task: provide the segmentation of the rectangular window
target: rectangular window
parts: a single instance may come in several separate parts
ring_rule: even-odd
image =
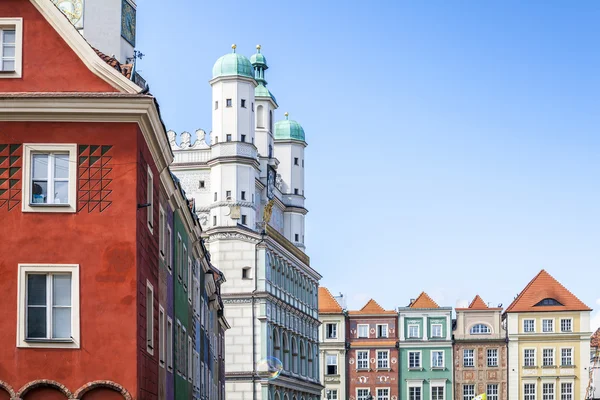
[[[436,338],[442,338],[442,325],[440,324],[432,324],[431,327],[431,337]]]
[[[389,351],[385,350],[383,351],[377,351],[377,368],[380,369],[385,369],[389,368]]]
[[[377,391],[377,400],[389,400],[389,388],[378,388]]]
[[[338,391],[334,389],[330,389],[332,390],[327,390],[327,394],[326,399],[329,400],[338,400]]]
[[[251,109],[254,113],[254,104],[252,101],[251,105]]]
[[[498,384],[489,384],[488,383],[486,392],[487,396],[487,400],[499,400]]]
[[[326,354],[326,364],[327,375],[337,375],[337,355],[331,354]]]
[[[471,400],[474,398],[475,394],[475,386],[471,384],[467,385],[463,385],[463,400]]]
[[[420,326],[415,324],[413,325],[409,324],[408,327],[408,338],[420,338]]]
[[[546,348],[548,349],[543,349],[543,366],[554,366],[554,349],[550,348]]]
[[[216,203],[217,199],[217,192],[214,192],[214,200]]]
[[[442,386],[432,386],[431,391],[432,391],[431,396],[431,400],[444,400],[444,387]]]
[[[542,386],[542,400],[555,400],[555,390],[554,392],[555,387],[554,383],[543,383]]]
[[[181,281],[182,277],[181,262],[182,264],[181,258],[182,260],[182,249],[183,245],[181,236],[177,233],[177,244],[176,251],[177,249],[176,260],[176,270],[179,281]]]
[[[247,225],[247,219],[246,215],[241,215],[241,224],[243,225]]]
[[[527,367],[532,367],[536,365],[535,360],[535,349],[524,349],[524,366]]]
[[[474,350],[472,349],[467,349],[463,350],[463,366],[466,367],[473,367],[474,365]]]
[[[561,332],[572,332],[572,320],[570,319],[562,319],[560,320]]]
[[[561,400],[573,400],[573,384],[571,383],[561,383]]]
[[[193,351],[192,340],[190,336],[188,336],[188,340],[187,345],[188,349],[187,356],[187,369],[188,381],[191,382],[193,377],[192,365],[193,359]]]
[[[536,400],[536,387],[535,383],[525,383],[524,386],[524,392],[523,390],[524,396],[524,400]]]
[[[337,337],[337,324],[335,323],[327,323],[326,326],[326,338],[329,339],[336,339]]]
[[[226,107],[232,107],[232,99],[226,99]]]
[[[173,326],[172,319],[167,316],[166,340],[165,346],[166,348],[166,362],[168,370],[171,371],[173,370]]]
[[[241,99],[241,106],[242,108],[246,108],[246,101],[245,99]]]
[[[153,209],[154,211],[153,202],[153,192],[154,186],[153,179],[153,175],[149,166],[148,165],[147,172],[147,191],[146,204],[149,204],[146,208],[147,218],[147,222],[149,230],[153,233],[153,225],[154,219],[153,221],[154,214]]]
[[[357,369],[362,370],[368,370],[369,368],[369,351],[365,350],[358,350],[357,353]]]
[[[215,136],[215,144],[218,144],[219,142],[218,136]]]
[[[187,340],[186,342],[187,333],[186,328],[182,326],[181,330],[180,345],[180,365],[179,367],[181,371],[181,374],[184,379],[186,378],[187,360],[188,356],[187,355]]]
[[[387,338],[388,336],[388,325],[386,324],[378,324],[377,327],[377,337],[380,338]]]
[[[241,137],[241,142],[246,142],[246,135],[242,134]]]
[[[370,393],[369,389],[357,389],[357,400],[367,400],[367,397],[368,399]]]
[[[165,364],[165,326],[165,316],[163,307],[159,304],[159,365],[164,368]]]
[[[571,366],[573,365],[572,358],[572,352],[573,352],[571,348],[562,348],[561,351],[561,365],[564,366]]]
[[[199,189],[204,189],[205,187],[205,182],[204,180],[200,180],[199,183]]]
[[[146,296],[146,330],[147,350],[150,354],[154,354],[154,347],[153,324],[153,291],[154,291],[153,287],[149,281],[147,281]]]
[[[294,194],[297,195],[299,194],[299,189],[295,188],[294,190]]]
[[[44,347],[79,348],[79,265],[43,265],[19,264],[19,299],[18,330],[19,336],[18,347]]]
[[[27,212],[76,212],[77,173],[77,145],[58,145],[24,144],[25,154],[22,211]]]
[[[219,105],[218,101],[215,101],[214,109],[217,110],[218,108],[218,103]]]
[[[192,298],[193,290],[192,281],[193,277],[192,262],[191,258],[188,257],[188,263],[187,268],[186,277],[188,292],[188,302],[191,306],[192,302]]]
[[[217,224],[217,216],[213,216],[213,226],[216,226]]]
[[[422,400],[421,393],[421,387],[412,386],[408,388],[409,396],[409,400]]]
[[[444,368],[444,351],[433,351],[431,352],[432,358],[432,362],[431,367],[435,369],[440,369]]]
[[[498,365],[498,349],[488,349],[487,352],[487,366],[490,367],[497,367]]]
[[[241,200],[246,200],[246,193],[245,191],[241,191]]]
[[[165,235],[166,221],[165,213],[161,205],[159,205],[159,253],[160,256],[164,261],[165,257],[166,251],[165,249],[166,239]]]
[[[552,319],[543,319],[542,322],[542,331],[545,333],[554,332],[553,325],[554,320]]]
[[[408,352],[408,359],[409,369],[417,369],[421,368],[421,352],[417,351],[412,351]]]
[[[535,332],[535,320],[533,319],[526,319],[524,320],[523,321],[523,328],[524,332],[528,333],[532,333]]]
[[[294,165],[300,165],[298,164],[299,160],[298,157],[295,157],[294,160]]]
[[[232,140],[232,136],[231,134],[227,134],[226,136],[226,140],[227,142],[231,142]]]
[[[231,191],[229,190],[227,191],[226,192],[226,200],[230,201],[232,199],[231,196]]]
[[[299,240],[299,234],[295,234],[294,237],[295,242],[298,242]]]
[[[369,336],[369,325],[365,324],[359,324],[358,327],[358,338],[368,338]]]
[[[5,78],[20,78],[22,73],[22,18],[0,18],[0,79]]]
[[[169,273],[172,273],[172,233],[171,229],[168,225],[166,228],[166,257],[165,255],[167,267]]]

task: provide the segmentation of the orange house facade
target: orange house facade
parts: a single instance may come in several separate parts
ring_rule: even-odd
[[[398,400],[398,336],[397,332],[398,320],[397,312],[385,310],[372,298],[361,310],[348,312],[346,337],[349,349],[346,356],[348,368],[347,375],[347,398],[351,400],[366,400],[370,399],[393,400]]]
[[[0,399],[104,399],[158,399],[159,353],[164,342],[163,332],[159,332],[158,276],[159,238],[159,192],[170,177],[168,169],[172,156],[154,98],[101,58],[49,0],[1,0],[0,5],[0,36],[3,56],[0,60],[0,247],[0,290],[3,294],[3,305],[0,309]]]

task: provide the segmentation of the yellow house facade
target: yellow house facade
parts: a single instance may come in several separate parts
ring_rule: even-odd
[[[506,322],[508,341],[508,387],[510,400],[579,400],[584,398],[589,376],[590,332],[590,309],[544,270],[532,280],[507,309],[504,316]]]

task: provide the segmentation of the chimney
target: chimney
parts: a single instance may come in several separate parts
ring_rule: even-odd
[[[409,307],[410,306],[414,303],[416,299],[412,298],[413,299],[410,299]]]

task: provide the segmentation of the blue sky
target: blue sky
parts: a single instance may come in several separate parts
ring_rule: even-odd
[[[405,304],[425,289],[440,305],[454,306],[479,294],[488,302],[506,306],[543,267],[592,308],[600,309],[600,61],[597,45],[600,34],[600,2],[529,1],[443,2],[376,1],[357,4],[319,1],[201,2],[188,0],[146,1],[138,6],[138,49],[147,55],[138,65],[160,103],[166,125],[177,131],[211,130],[211,95],[209,83],[213,62],[237,43],[238,51],[249,57],[260,43],[269,63],[266,80],[281,106],[276,115],[281,120],[285,111],[304,126],[309,146],[306,153],[307,249],[313,267],[323,275],[322,283],[334,292],[345,292],[350,308],[360,308],[372,296],[386,309]],[[595,311],[594,327],[600,326],[600,313]]]

